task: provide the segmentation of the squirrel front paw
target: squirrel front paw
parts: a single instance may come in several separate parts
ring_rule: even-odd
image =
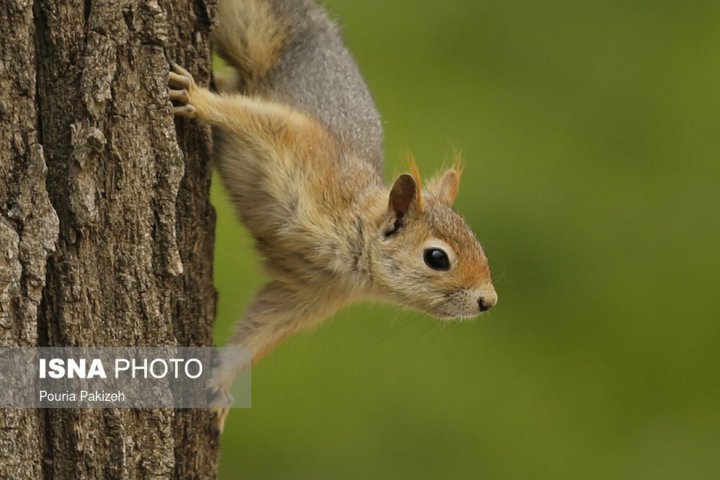
[[[170,62],[170,70],[168,79],[169,93],[169,97],[173,104],[173,111],[175,115],[191,118],[196,118],[196,107],[192,104],[190,96],[192,91],[196,89],[196,85],[192,76],[189,72],[174,62]]]
[[[215,376],[210,383],[210,390],[212,397],[210,406],[215,417],[215,426],[219,433],[223,432],[225,422],[230,412],[230,408],[235,400],[229,390],[229,387],[225,384],[218,382],[218,378]]]
[[[230,412],[230,406],[233,402],[233,397],[226,389],[218,389],[213,392],[214,396],[214,400],[211,404],[211,409],[214,415],[215,427],[219,433],[222,433],[224,429],[224,425]]]
[[[246,355],[239,356],[235,351],[229,349],[222,352],[220,357],[216,358],[215,363],[211,371],[208,386],[211,397],[210,406],[215,415],[216,427],[221,434],[226,420],[234,401],[234,397],[231,393],[231,389],[237,378],[239,370],[247,366]]]

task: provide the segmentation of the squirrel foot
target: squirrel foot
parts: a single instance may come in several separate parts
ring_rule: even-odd
[[[168,77],[169,97],[173,104],[173,111],[175,115],[191,118],[196,118],[196,108],[192,105],[189,93],[197,87],[192,76],[189,72],[174,62],[170,62],[171,69]]]
[[[222,390],[217,390],[216,395],[217,401],[213,403],[223,406],[214,406],[212,410],[215,420],[215,427],[219,433],[222,433],[224,429],[224,425],[230,412],[230,405],[232,405],[233,399],[232,395],[224,389]]]
[[[237,376],[232,368],[227,367],[233,363],[222,357],[216,360],[217,362],[212,369],[208,386],[212,396],[211,404],[210,405],[215,416],[216,423],[215,425],[219,433],[223,431],[225,422],[229,414],[234,401],[234,397],[230,392],[231,388],[234,383]],[[223,353],[227,356],[227,351]]]

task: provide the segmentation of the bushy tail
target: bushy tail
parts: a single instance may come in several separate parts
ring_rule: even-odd
[[[218,52],[232,67],[236,69],[243,83],[249,86],[262,80],[277,62],[283,48],[289,27],[287,20],[277,16],[268,0],[219,0],[218,11],[219,23],[214,31],[214,38]]]
[[[237,72],[239,78],[235,88],[244,93],[287,104],[318,120],[337,136],[347,151],[367,160],[380,170],[382,162],[382,130],[380,119],[371,96],[350,53],[346,49],[339,29],[323,9],[311,0],[219,0],[219,22],[213,34],[218,52]]]

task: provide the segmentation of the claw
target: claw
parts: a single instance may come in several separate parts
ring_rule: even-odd
[[[180,116],[184,116],[190,118],[195,118],[196,108],[192,105],[183,105],[181,106],[177,106],[173,107],[173,111],[174,115]]]
[[[189,89],[193,84],[193,80],[191,76],[180,75],[174,72],[169,72],[168,80],[168,84],[172,87],[179,87],[183,89]]]
[[[189,101],[189,96],[187,90],[183,89],[181,90],[169,89],[169,97],[171,101],[180,103],[186,105]]]
[[[192,80],[192,75],[185,69],[175,62],[174,61],[170,61],[170,67],[171,65],[173,71],[183,76],[188,77]]]

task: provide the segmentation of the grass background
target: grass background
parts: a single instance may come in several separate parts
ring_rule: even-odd
[[[393,307],[356,305],[313,332],[296,336],[253,369],[253,408],[233,411],[222,439],[221,479],[715,479],[720,471],[720,372],[718,302],[720,287],[720,3],[716,1],[529,1],[327,0],[326,5],[341,24],[385,120],[387,175],[402,172],[404,153],[412,150],[426,174],[435,171],[457,146],[465,155],[466,169],[457,207],[476,231],[490,258],[501,303],[491,312],[473,323],[444,323]],[[213,200],[218,210],[216,277],[220,298],[216,340],[222,344],[262,279],[258,258],[216,181]]]

